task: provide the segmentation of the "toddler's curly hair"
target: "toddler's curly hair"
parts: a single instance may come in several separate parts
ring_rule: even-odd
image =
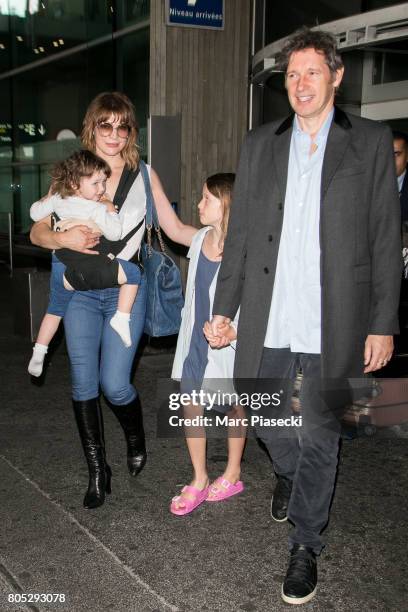
[[[51,174],[51,193],[60,195],[63,198],[74,195],[76,191],[80,188],[80,180],[84,177],[89,177],[96,172],[103,172],[108,179],[111,174],[111,170],[108,164],[102,159],[90,151],[85,149],[75,152],[66,159],[56,164],[53,168]]]

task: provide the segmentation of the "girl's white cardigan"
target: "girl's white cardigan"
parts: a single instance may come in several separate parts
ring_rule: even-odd
[[[190,260],[184,307],[182,313],[182,319],[171,377],[176,380],[180,380],[184,361],[188,354],[190,345],[195,316],[195,281],[198,261],[204,237],[211,227],[205,227],[200,230],[194,236],[187,256]],[[221,385],[223,392],[233,392],[232,380],[235,355],[235,341],[232,345],[219,349],[212,349],[209,345],[208,354],[208,362],[204,376],[203,388],[214,390],[214,384],[210,384],[212,379],[229,379],[230,383]],[[218,269],[209,288],[210,306],[210,314],[212,310],[218,274]],[[238,323],[239,310],[233,322]]]

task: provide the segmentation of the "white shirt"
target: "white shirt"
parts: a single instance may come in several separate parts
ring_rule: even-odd
[[[30,209],[30,216],[35,221],[40,221],[55,212],[61,220],[93,221],[107,239],[115,241],[120,239],[122,232],[122,224],[118,214],[115,212],[109,212],[105,204],[76,196],[68,196],[64,198],[56,194],[50,196],[42,201],[35,202]]]

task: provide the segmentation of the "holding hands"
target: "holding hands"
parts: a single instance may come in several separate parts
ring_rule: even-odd
[[[210,322],[206,322],[203,329],[204,334],[208,342],[212,348],[222,348],[228,345],[237,338],[236,329],[231,325],[231,321],[229,318],[219,315],[215,315]]]

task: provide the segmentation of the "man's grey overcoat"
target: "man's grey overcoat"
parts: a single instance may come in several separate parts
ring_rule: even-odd
[[[322,320],[322,376],[331,378],[358,377],[363,374],[364,344],[368,334],[390,335],[399,332],[397,315],[401,277],[401,263],[400,210],[394,162],[391,131],[386,125],[344,113],[336,107],[327,142],[322,171],[320,225]],[[235,185],[227,237],[212,312],[232,318],[241,305],[234,378],[256,378],[259,370],[272,295],[283,217],[293,116],[282,122],[267,124],[248,133],[243,145]]]

